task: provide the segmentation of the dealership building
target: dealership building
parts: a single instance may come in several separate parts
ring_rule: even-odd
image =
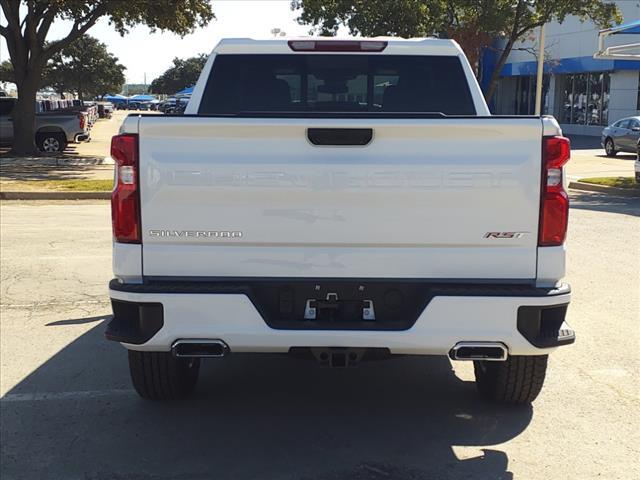
[[[611,124],[621,118],[640,114],[640,60],[605,60],[592,58],[598,49],[598,28],[590,21],[581,22],[577,17],[569,17],[561,24],[554,22],[546,25],[545,54],[543,85],[543,113],[554,115],[560,123],[565,133],[583,135],[600,135],[603,126]],[[501,77],[490,109],[496,114],[525,115],[534,113],[535,101],[538,40],[539,28],[524,41],[515,45],[501,73]],[[623,16],[623,23],[632,22],[640,19],[640,1],[617,0],[616,3]],[[484,56],[481,82],[486,86],[496,60],[495,49],[489,49]],[[640,35],[618,34],[607,37],[606,46],[640,43]]]

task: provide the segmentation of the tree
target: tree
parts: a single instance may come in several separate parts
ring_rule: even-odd
[[[156,93],[173,94],[195,84],[208,58],[207,54],[200,54],[200,55],[183,60],[175,57],[173,61],[173,66],[168,69],[160,76],[152,81],[150,88],[151,92]]]
[[[51,87],[58,93],[75,92],[82,101],[86,95],[90,97],[102,96],[110,92],[119,93],[125,81],[124,73],[125,67],[118,63],[118,59],[107,51],[106,45],[88,35],[83,35],[51,58],[43,70],[39,87]],[[5,61],[0,66],[0,80],[15,82],[15,76],[10,61]]]
[[[528,33],[553,20],[562,23],[568,15],[574,15],[584,19],[591,19],[594,23],[602,28],[611,26],[613,22],[621,22],[622,18],[619,11],[614,3],[608,3],[603,0],[517,0],[512,8],[508,9],[503,30],[503,37],[506,45],[502,48],[484,96],[490,101],[494,94],[503,67],[516,42]]]
[[[49,63],[44,76],[47,85],[55,88],[57,84],[62,87],[59,91],[69,91],[77,93],[79,99],[82,100],[87,96],[91,98],[104,95],[110,92],[119,93],[125,81],[124,71],[125,67],[119,63],[117,58],[108,52],[106,45],[89,35],[83,35],[54,56]]]
[[[492,98],[502,69],[515,43],[535,28],[556,19],[561,24],[568,15],[576,15],[583,19],[589,18],[602,27],[608,26],[614,21],[622,21],[616,5],[605,0],[351,0],[292,0],[292,9],[301,11],[298,22],[312,26],[314,32],[324,35],[335,35],[340,26],[347,26],[351,34],[367,36],[391,36],[414,37],[431,35],[452,38],[458,41],[477,72],[481,50],[498,38],[504,39],[505,44],[502,48],[485,94],[488,101]]]
[[[13,68],[10,61],[4,61],[0,63],[0,82],[8,82],[15,83],[15,78],[13,72]]]
[[[145,24],[153,31],[166,30],[182,35],[190,33],[198,26],[205,26],[214,16],[208,0],[138,0],[132,1],[108,0],[0,0],[0,6],[6,19],[6,24],[0,24],[0,33],[6,41],[18,91],[18,99],[13,114],[14,130],[13,153],[17,155],[27,155],[37,152],[34,141],[35,127],[35,106],[36,94],[41,82],[42,75],[49,60],[87,32],[102,17],[107,18],[116,31],[123,35],[134,25]],[[73,24],[65,37],[51,42],[46,41],[51,26],[55,19],[71,20]]]
[[[50,62],[43,71],[38,88],[49,87],[53,87],[56,91],[61,93],[65,91],[64,86],[61,84],[59,79],[55,77],[55,73],[53,71],[53,64]],[[0,82],[8,82],[15,83],[16,81],[12,63],[8,60],[1,62],[0,65]]]

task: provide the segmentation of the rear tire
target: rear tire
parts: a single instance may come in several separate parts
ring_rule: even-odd
[[[502,362],[474,361],[474,367],[477,387],[480,394],[490,400],[503,403],[518,404],[528,404],[534,401],[540,392],[544,382],[547,367],[548,355],[539,356],[509,356],[507,360]]]
[[[197,382],[200,364],[200,360],[196,358],[174,358],[170,352],[144,352],[129,350],[128,355],[131,379],[134,387],[138,394],[143,398],[151,400],[174,400],[186,397],[193,391]]]
[[[36,137],[36,142],[38,147],[41,152],[48,153],[59,153],[64,151],[67,145],[67,140],[64,134],[52,132],[53,133],[38,133]]]
[[[616,156],[617,152],[615,148],[615,144],[611,138],[607,138],[605,141],[605,147],[604,145],[606,155],[610,157],[612,157]]]

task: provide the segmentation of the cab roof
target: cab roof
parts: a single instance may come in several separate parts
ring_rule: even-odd
[[[305,53],[312,54],[316,53],[327,54],[364,54],[419,55],[462,55],[462,50],[455,41],[449,39],[423,38],[404,39],[396,37],[378,37],[372,38],[350,37],[286,37],[273,39],[233,38],[222,39],[213,50],[213,54],[288,54]],[[374,49],[367,49],[357,50],[357,44],[384,44],[384,48],[378,50]],[[314,44],[325,46],[322,48],[303,48],[297,49],[295,45]],[[344,49],[337,48],[337,44],[342,44],[348,47]]]

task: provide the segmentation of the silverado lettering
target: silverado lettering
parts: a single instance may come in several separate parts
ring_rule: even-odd
[[[174,237],[207,238],[238,238],[242,237],[242,231],[212,231],[190,230],[149,230],[149,237]]]

